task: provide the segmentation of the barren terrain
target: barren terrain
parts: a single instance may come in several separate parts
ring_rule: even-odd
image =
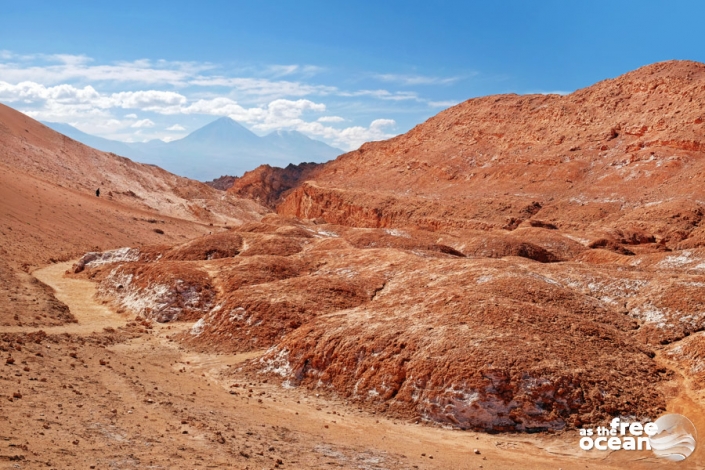
[[[245,354],[210,354],[194,352],[175,343],[172,337],[192,324],[161,324],[118,313],[95,300],[93,282],[63,276],[73,263],[67,261],[39,270],[34,274],[56,291],[57,298],[71,309],[78,321],[75,325],[42,328],[22,327],[0,335],[0,346],[3,350],[2,384],[7,394],[0,403],[1,437],[0,468],[196,468],[200,467],[255,468],[527,468],[664,468],[647,453],[631,455],[622,453],[604,455],[577,451],[574,433],[553,436],[495,435],[431,427],[364,411],[342,399],[327,398],[306,389],[285,389],[257,374],[239,368],[243,361],[260,358],[261,351]],[[674,400],[674,410],[693,411],[687,395]]]
[[[580,451],[578,428],[604,426],[615,416],[651,421],[670,410],[685,414],[705,434],[705,237],[705,115],[705,64],[675,61],[652,65],[568,95],[493,96],[466,101],[389,141],[370,143],[327,164],[279,169],[261,166],[222,191],[79,145],[6,108],[2,108],[0,195],[0,368],[1,465],[35,468],[225,467],[250,468],[665,468],[651,453]],[[702,445],[680,468],[703,468],[705,456]]]

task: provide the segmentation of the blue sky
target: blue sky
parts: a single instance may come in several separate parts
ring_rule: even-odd
[[[232,116],[260,135],[276,129],[294,129],[347,150],[365,141],[385,138],[404,132],[450,105],[469,98],[498,93],[569,92],[653,62],[671,59],[687,59],[705,62],[705,40],[702,35],[703,2],[607,1],[495,1],[491,2],[411,1],[344,2],[328,1],[265,2],[261,1],[136,2],[0,1],[0,101],[42,120],[68,122],[91,134],[127,141],[178,138],[220,116]]]

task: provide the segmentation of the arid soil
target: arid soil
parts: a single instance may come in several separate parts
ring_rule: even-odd
[[[70,319],[72,315],[53,299],[48,289],[27,273],[33,269],[51,263],[75,258],[89,251],[156,243],[173,243],[211,232],[225,225],[257,220],[269,210],[253,202],[226,195],[203,184],[175,176],[153,166],[137,164],[126,159],[94,150],[57,133],[17,111],[0,105],[0,287],[0,325],[16,325],[21,324],[50,325]],[[97,188],[103,190],[100,197],[94,196]]]
[[[152,165],[140,164],[116,155],[95,150],[71,139],[12,109],[0,104],[0,168],[3,179],[11,177],[17,184],[34,186],[36,182],[82,194],[93,195],[99,188],[103,198],[120,203],[131,208],[160,214],[161,216],[217,224],[239,223],[258,219],[266,210],[251,201],[229,196],[202,183],[174,175]],[[23,180],[28,177],[35,178],[28,181]]]
[[[260,361],[247,364],[252,372],[267,373],[286,387],[302,387],[345,399],[368,410],[403,419],[492,432],[561,430],[600,425],[616,415],[654,419],[664,412],[674,372],[654,358],[664,345],[676,342],[702,329],[702,306],[698,290],[704,279],[705,252],[701,249],[627,256],[599,248],[578,248],[546,228],[531,228],[536,245],[491,232],[446,235],[418,230],[361,229],[309,223],[267,215],[263,221],[168,248],[157,246],[132,251],[127,261],[122,253],[104,253],[100,258],[81,265],[81,274],[99,282],[99,298],[111,301],[117,309],[160,321],[199,320],[189,331],[177,336],[180,342],[198,350],[238,353],[268,349]],[[487,251],[490,245],[506,251]]]
[[[564,233],[576,233],[592,242],[602,238],[639,240],[641,236],[654,237],[673,248],[680,243],[697,244],[702,238],[700,201],[705,200],[702,178],[705,171],[705,114],[705,65],[696,62],[674,61],[654,64],[566,95],[498,95],[469,100],[442,112],[407,133],[386,141],[369,143],[320,167],[277,207],[280,214],[310,219],[322,218],[330,223],[368,227],[412,226],[436,230],[455,229],[513,229],[528,221],[550,223]]]
[[[95,299],[93,283],[62,274],[73,264],[68,261],[34,272],[37,277],[56,290],[57,297],[74,311],[78,323],[39,329],[22,326],[22,332],[0,333],[0,381],[3,395],[0,400],[0,468],[342,468],[371,469],[394,468],[492,469],[599,468],[664,468],[648,453],[601,455],[576,451],[575,436],[495,435],[431,427],[411,421],[390,419],[363,410],[342,399],[333,399],[303,388],[288,389],[242,367],[244,361],[258,360],[261,350],[247,354],[203,354],[178,345],[173,338],[193,324],[161,324],[113,311]]]

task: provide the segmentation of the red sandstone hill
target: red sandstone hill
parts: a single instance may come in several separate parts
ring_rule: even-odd
[[[322,166],[277,207],[280,214],[356,226],[375,227],[415,226],[425,228],[514,228],[527,219],[546,222],[564,230],[596,228],[632,231],[635,224],[650,235],[676,244],[691,235],[692,223],[672,224],[673,219],[696,218],[705,195],[705,65],[696,62],[672,61],[647,66],[617,78],[604,81],[567,95],[500,95],[472,99],[444,111],[405,134],[386,141],[367,144]]]
[[[93,149],[54,131],[25,115],[0,104],[0,163],[8,172],[24,174],[52,184],[92,194],[100,187],[104,197],[121,202],[129,206],[153,211],[161,214],[199,222],[232,223],[255,220],[265,211],[257,205],[237,197],[230,197],[200,182],[177,176],[153,165],[140,164],[123,157]]]
[[[87,255],[75,269],[98,281],[101,298],[113,302],[117,309],[161,321],[196,321],[192,328],[178,339],[188,346],[202,350],[235,353],[267,349],[267,353],[247,367],[259,377],[265,372],[289,386],[302,386],[337,395],[365,407],[402,417],[490,431],[539,431],[607,422],[612,415],[658,416],[663,410],[673,374],[654,360],[661,343],[673,343],[702,329],[704,300],[697,291],[704,278],[705,252],[701,249],[677,254],[657,253],[628,256],[575,244],[545,228],[534,228],[533,239],[562,252],[573,260],[549,263],[529,258],[527,253],[492,252],[492,247],[522,245],[546,254],[548,250],[501,233],[466,232],[453,235],[417,230],[369,229],[317,224],[271,215],[259,223],[251,223],[225,233],[206,236],[174,246],[157,246]]]
[[[26,273],[34,267],[75,257],[90,250],[159,243],[173,243],[212,231],[219,226],[257,220],[269,210],[251,201],[220,192],[201,183],[174,175],[154,166],[139,164],[118,156],[90,148],[56,132],[25,115],[0,104],[0,324],[32,323],[51,324],[67,319],[66,309],[59,306],[48,289]],[[19,298],[27,300],[25,306],[10,302]],[[23,318],[22,312],[33,312],[29,318]],[[99,188],[102,196],[96,198],[95,190]]]

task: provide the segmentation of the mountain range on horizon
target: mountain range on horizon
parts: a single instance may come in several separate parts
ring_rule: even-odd
[[[212,180],[223,175],[238,176],[263,164],[285,167],[289,164],[308,162],[321,163],[332,159],[345,152],[323,142],[312,139],[297,131],[274,131],[264,136],[259,136],[231,118],[221,117],[180,139],[168,142],[156,140],[145,142],[128,143],[104,138],[86,133],[66,123],[42,122],[52,129],[93,148],[127,157],[138,162],[156,165],[178,175],[202,181]]]

